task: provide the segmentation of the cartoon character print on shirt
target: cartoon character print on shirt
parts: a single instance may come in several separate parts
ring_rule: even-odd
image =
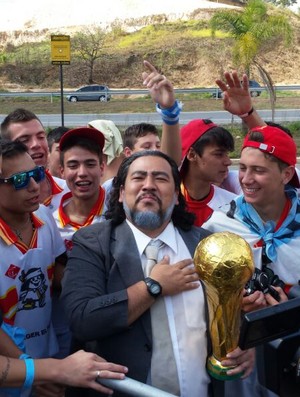
[[[19,278],[22,283],[19,302],[23,305],[17,310],[32,310],[38,307],[44,307],[46,303],[46,293],[48,286],[46,285],[45,276],[40,268],[31,268],[26,273],[23,269]]]

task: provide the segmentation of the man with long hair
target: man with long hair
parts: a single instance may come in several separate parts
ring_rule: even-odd
[[[194,215],[186,211],[184,199],[180,191],[180,176],[176,163],[161,151],[143,151],[126,158],[121,165],[114,181],[105,221],[80,229],[73,237],[73,248],[70,254],[63,281],[62,297],[72,330],[77,338],[85,341],[96,340],[93,350],[109,360],[117,361],[128,367],[130,377],[177,395],[192,397],[209,396],[210,379],[205,367],[208,348],[205,293],[198,278],[192,260],[196,246],[208,234],[204,229],[193,226]],[[227,373],[233,375],[245,370],[245,377],[251,372],[253,358],[250,353],[236,349],[230,358],[221,363],[229,366],[238,362],[238,366]],[[149,246],[156,246],[156,258],[149,256]],[[157,309],[165,305],[165,315],[157,318]],[[83,396],[93,396],[92,392],[86,392]],[[116,396],[125,395],[115,392]]]

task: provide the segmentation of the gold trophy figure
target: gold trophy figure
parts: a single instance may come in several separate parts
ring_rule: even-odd
[[[212,345],[212,356],[208,357],[207,368],[208,372],[216,379],[223,380],[235,379],[243,375],[229,376],[225,374],[230,367],[223,367],[220,362],[226,358],[226,354],[236,348],[238,344],[241,316],[241,303],[243,295],[243,288],[254,272],[254,266],[252,252],[248,243],[241,237],[233,233],[227,232],[219,232],[211,235],[201,241],[197,247],[194,256],[194,263],[199,277],[204,283],[206,289],[209,313],[209,322]]]

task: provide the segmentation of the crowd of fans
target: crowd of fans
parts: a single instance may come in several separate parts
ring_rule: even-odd
[[[108,395],[113,391],[101,384],[101,378],[123,379],[126,375],[175,395],[184,397],[267,396],[275,395],[258,383],[254,349],[243,351],[238,348],[228,353],[221,363],[229,377],[241,379],[221,381],[213,378],[206,368],[207,357],[210,353],[213,336],[210,332],[206,293],[193,264],[194,251],[200,240],[215,232],[230,231],[242,236],[251,246],[255,265],[259,270],[269,268],[283,281],[284,287],[274,286],[279,298],[258,290],[242,298],[242,310],[247,312],[274,305],[287,300],[288,291],[300,278],[297,255],[300,236],[300,205],[298,195],[297,148],[289,132],[280,126],[264,122],[252,105],[247,76],[240,78],[236,72],[225,72],[224,81],[216,80],[223,93],[224,108],[244,121],[249,129],[243,143],[238,171],[230,170],[231,161],[229,155],[234,149],[234,139],[229,131],[209,120],[193,120],[180,128],[181,103],[176,100],[172,83],[146,60],[142,78],[162,118],[162,137],[154,125],[145,123],[130,126],[122,133],[110,120],[95,120],[79,128],[58,127],[47,134],[39,118],[27,109],[16,109],[6,116],[1,125],[0,210],[0,250],[1,254],[0,309],[2,320],[0,331],[0,383],[6,396],[36,396],[43,397]],[[159,245],[150,268],[147,246]],[[114,395],[121,397],[127,394],[116,391]]]

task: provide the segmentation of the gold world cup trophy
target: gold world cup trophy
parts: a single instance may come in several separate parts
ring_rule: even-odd
[[[226,358],[226,354],[235,349],[238,345],[241,317],[241,306],[244,286],[254,272],[254,266],[252,252],[248,243],[241,237],[233,233],[227,232],[220,232],[212,234],[200,242],[197,247],[194,256],[194,263],[199,277],[204,283],[206,289],[209,314],[209,323],[212,346],[212,355],[208,358],[207,365],[207,369],[211,376],[217,379],[222,380],[236,379],[242,375],[242,373],[236,376],[229,376],[225,373],[231,368],[222,366],[221,361]]]

